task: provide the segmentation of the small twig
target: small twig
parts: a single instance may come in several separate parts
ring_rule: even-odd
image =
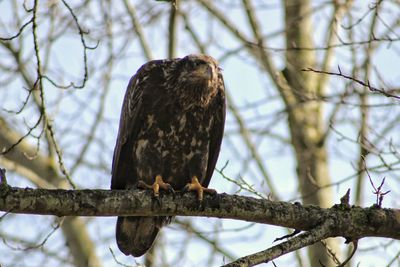
[[[56,231],[62,224],[64,220],[64,218],[61,218],[61,219],[53,228],[46,236],[43,240],[43,241],[38,244],[33,245],[29,246],[26,247],[21,250],[25,251],[33,249],[36,249],[42,247],[48,240]]]
[[[320,242],[325,248],[328,255],[334,263],[339,265],[341,264],[340,261],[336,255],[335,251],[330,247],[328,245],[324,240],[321,240]],[[320,265],[325,267],[327,265],[325,265],[319,260]]]
[[[228,107],[236,121],[239,126],[240,135],[243,141],[249,150],[258,168],[262,175],[264,180],[268,186],[269,189],[272,195],[278,196],[277,190],[272,182],[271,176],[268,172],[260,154],[258,150],[251,137],[251,134],[248,129],[245,121],[235,105],[232,96],[226,92],[226,96]]]
[[[384,196],[390,192],[390,190],[386,191],[387,192],[382,192],[382,188],[384,184],[385,180],[386,177],[384,177],[381,183],[378,187],[375,186],[370,175],[364,159],[363,160],[364,164],[364,168],[369,179],[370,183],[374,190],[372,191],[376,196],[376,205],[381,208]]]
[[[10,41],[20,36],[25,28],[30,24],[33,22],[33,16],[32,18],[20,27],[18,32],[14,35],[10,37],[0,37],[0,40],[3,41]]]
[[[36,60],[36,67],[37,77],[35,82],[33,88],[38,88],[40,92],[40,101],[41,99],[40,108],[40,118],[37,123],[37,126],[42,119],[43,119],[45,127],[49,133],[57,154],[61,172],[64,174],[71,186],[75,189],[76,187],[72,180],[65,166],[62,158],[61,151],[55,138],[55,133],[52,124],[49,119],[47,114],[45,102],[45,96],[43,82],[43,75],[42,68],[41,59],[39,51],[40,48],[38,40],[37,27],[37,13],[39,1],[36,0],[34,1],[33,14],[32,31],[34,48]],[[87,78],[86,67],[85,70],[85,77],[82,88]],[[80,34],[84,34],[81,30],[79,24]],[[65,2],[64,4],[70,9],[70,8]],[[85,56],[85,62],[86,60],[86,54]]]
[[[381,89],[371,86],[370,82],[368,80],[365,82],[348,75],[342,73],[342,72],[339,65],[338,68],[338,73],[334,72],[333,72],[318,70],[311,68],[302,69],[302,71],[309,71],[317,73],[339,76],[349,80],[351,80],[361,85],[366,87],[372,92],[377,92],[382,94],[387,97],[395,98],[400,100],[400,96],[392,94],[388,92],[384,89],[383,88]]]
[[[177,35],[178,31],[177,30],[178,23],[177,22],[179,15],[177,11],[178,7],[178,0],[176,0],[171,2],[170,12],[169,17],[169,24],[168,29],[169,33],[168,40],[168,57],[170,58],[174,58],[175,56],[176,51]]]
[[[117,259],[115,254],[111,247],[109,247],[109,251],[110,251],[115,262],[120,266],[128,267],[132,267],[134,265],[128,265],[121,262]],[[136,267],[140,267],[143,265],[136,265]],[[135,260],[135,264],[137,264],[136,262]]]
[[[1,168],[0,169],[0,186],[7,186],[6,171],[5,169]]]
[[[340,204],[346,206],[346,207],[350,207],[349,201],[350,199],[350,189],[348,189],[344,196],[343,195],[340,199]]]
[[[25,89],[29,92],[28,93],[24,100],[22,101],[22,105],[19,109],[15,111],[6,109],[7,108],[3,108],[4,111],[10,113],[16,114],[20,114],[25,108],[26,107],[31,96],[34,89],[35,88],[29,89],[23,88]]]
[[[224,172],[223,172],[227,165],[228,165],[229,161],[227,161],[223,167],[222,166],[221,170],[215,169],[222,177],[228,181],[233,183],[239,187],[239,189],[237,192],[241,191],[242,190],[246,191],[258,196],[259,197],[265,199],[266,197],[262,194],[253,188],[253,186],[245,181],[243,178],[240,178],[240,181],[236,181],[236,180],[229,177],[224,174]]]
[[[358,246],[358,240],[356,240],[351,242],[353,245],[353,249],[352,251],[346,260],[336,267],[344,267],[352,258],[357,250]]]
[[[264,50],[269,50],[275,52],[298,51],[320,51],[327,50],[335,48],[346,47],[353,46],[366,45],[377,42],[389,42],[391,43],[400,41],[400,37],[392,38],[388,36],[382,37],[371,36],[371,38],[366,40],[358,41],[354,41],[350,42],[342,41],[339,43],[323,46],[318,46],[312,47],[314,46],[306,47],[307,46],[302,47],[298,46],[298,47],[294,46],[292,47],[286,48],[267,46],[261,46],[258,44],[253,42],[247,41],[245,42],[247,46],[252,47],[258,47]]]
[[[360,24],[370,13],[374,11],[378,8],[382,1],[383,0],[380,0],[375,3],[371,3],[371,6],[369,6],[368,10],[353,23],[347,26],[342,25],[342,28],[346,30],[350,30],[354,27]]]
[[[129,3],[129,1],[127,0],[123,0],[126,9],[131,21],[132,27],[135,32],[136,35],[139,40],[143,53],[147,61],[148,60],[149,61],[153,59],[152,50],[151,50],[147,40],[144,33],[142,29],[142,25],[140,24],[139,19],[136,13],[136,9],[134,3]]]
[[[281,241],[281,240],[290,238],[295,236],[296,235],[302,231],[300,230],[295,229],[292,233],[285,235],[281,237],[275,239],[273,242]]]
[[[27,136],[31,135],[32,131],[37,128],[37,127],[40,123],[41,122],[43,117],[43,113],[40,113],[40,115],[37,121],[34,125],[35,126],[29,127],[29,131],[22,136],[15,142],[9,147],[4,149],[0,153],[0,155],[4,155],[8,153],[22,142]]]
[[[71,85],[64,87],[67,88],[71,86],[78,89],[84,88],[86,83],[88,79],[88,71],[87,54],[87,50],[93,50],[97,48],[99,43],[92,47],[88,46],[84,37],[85,34],[88,34],[88,32],[84,31],[78,21],[78,19],[76,15],[71,7],[66,1],[62,0],[62,2],[66,8],[67,8],[71,15],[75,23],[77,28],[78,28],[79,34],[83,48],[83,55],[84,71],[84,75],[82,83],[79,85],[75,85],[72,81]],[[47,78],[51,83],[51,80],[44,76],[43,78]],[[56,86],[59,87],[61,86]]]

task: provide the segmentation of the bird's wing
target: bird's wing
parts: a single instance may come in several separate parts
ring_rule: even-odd
[[[125,95],[121,111],[119,130],[113,157],[112,168],[112,172],[111,189],[125,189],[128,185],[136,184],[137,180],[133,158],[133,149],[139,132],[142,126],[145,113],[145,104],[152,100],[145,97],[152,94],[145,94],[150,90],[157,90],[164,82],[164,69],[169,67],[171,61],[167,60],[153,60],[143,65],[130,80]]]
[[[209,150],[209,154],[206,173],[205,179],[202,184],[205,187],[207,187],[210,181],[215,168],[216,164],[219,154],[222,140],[224,131],[225,120],[226,106],[225,93],[225,89],[223,79],[221,74],[218,80],[220,80],[219,84],[218,93],[214,100],[215,109],[213,125],[212,124],[210,139]]]

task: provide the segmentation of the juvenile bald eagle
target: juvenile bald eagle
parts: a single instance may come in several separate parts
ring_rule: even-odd
[[[118,135],[113,157],[111,189],[151,188],[157,198],[160,189],[167,190],[192,190],[197,192],[198,199],[202,200],[204,192],[216,192],[207,188],[214,170],[219,153],[224,128],[225,114],[225,99],[223,78],[216,60],[206,55],[189,55],[183,58],[150,61],[142,66],[130,80],[125,96],[122,108]],[[150,248],[154,241],[160,228],[170,221],[170,217],[118,217],[116,228],[116,238],[119,249],[126,255],[141,256]]]

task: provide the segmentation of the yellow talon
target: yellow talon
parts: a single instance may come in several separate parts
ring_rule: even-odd
[[[156,175],[155,180],[155,182],[151,185],[149,185],[144,182],[140,180],[138,183],[138,188],[148,189],[152,189],[155,197],[159,197],[159,194],[160,188],[166,191],[170,191],[170,192],[174,193],[174,191],[172,187],[169,183],[165,183],[163,180],[161,175]]]
[[[216,190],[207,188],[202,186],[198,180],[197,176],[193,176],[191,179],[191,183],[188,183],[183,190],[184,191],[196,191],[197,193],[198,200],[202,202],[203,198],[204,193],[216,194]]]

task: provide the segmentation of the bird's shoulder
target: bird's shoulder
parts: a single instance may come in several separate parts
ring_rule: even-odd
[[[164,81],[171,73],[175,68],[179,61],[179,59],[164,59],[162,60],[153,60],[146,63],[141,66],[133,77],[139,85],[141,83],[147,84],[150,83],[159,83]]]

